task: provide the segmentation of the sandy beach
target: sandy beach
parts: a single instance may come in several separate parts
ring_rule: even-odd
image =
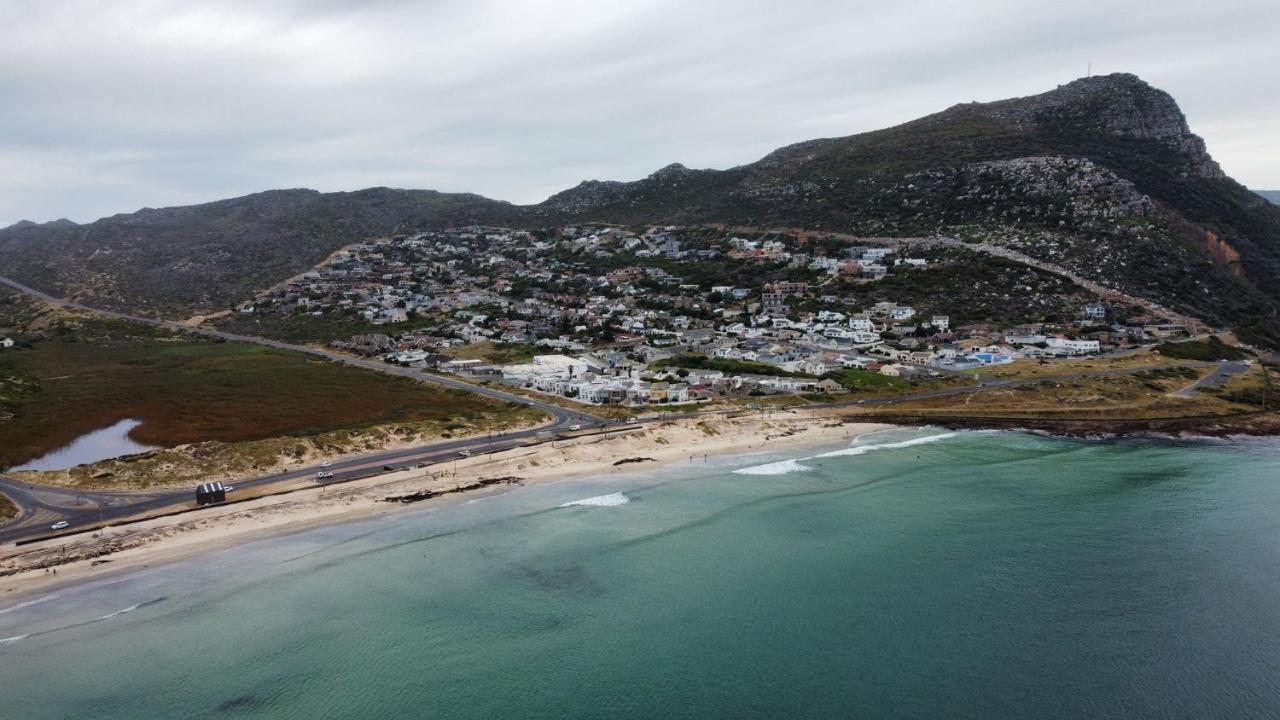
[[[0,549],[0,604],[49,589],[181,560],[214,547],[222,549],[242,543],[300,531],[320,525],[364,519],[431,504],[439,505],[506,490],[514,485],[550,482],[579,477],[605,477],[705,461],[708,457],[836,444],[891,426],[867,423],[847,423],[830,413],[794,411],[763,418],[751,416],[686,419],[649,424],[637,430],[610,435],[589,436],[470,458],[421,469],[396,472],[333,486],[308,488],[204,510],[107,528],[95,533]],[[445,493],[413,504],[387,502],[387,498],[418,493]],[[484,481],[491,483],[469,491],[457,491]]]

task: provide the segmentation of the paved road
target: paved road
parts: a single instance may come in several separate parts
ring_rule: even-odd
[[[1230,361],[1223,361],[1213,371],[1173,394],[1178,397],[1191,398],[1195,396],[1197,389],[1219,387],[1232,377],[1248,371],[1252,365],[1246,362]]]
[[[548,413],[553,420],[547,425],[485,437],[432,443],[408,449],[377,453],[334,463],[329,467],[315,466],[294,471],[238,481],[236,487],[251,488],[314,475],[321,470],[334,473],[326,482],[339,482],[380,473],[387,466],[401,468],[422,463],[433,464],[456,458],[463,451],[478,453],[493,452],[524,444],[544,432],[559,433],[577,425],[586,430],[606,424],[600,418],[555,404],[408,368],[320,349],[256,337],[187,326],[180,323],[89,307],[59,298],[0,276],[0,283],[54,305],[183,332],[304,353],[361,368],[406,377],[444,387],[472,392],[497,400],[530,406]],[[19,506],[19,517],[0,527],[0,544],[47,534],[51,524],[66,520],[74,527],[90,526],[193,500],[193,489],[150,493],[124,493],[76,490],[25,484],[0,474],[0,490]]]

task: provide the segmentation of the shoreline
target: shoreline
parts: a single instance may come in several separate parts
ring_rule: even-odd
[[[158,518],[108,528],[89,535],[0,548],[0,606],[8,606],[37,594],[179,562],[215,547],[220,551],[250,542],[297,534],[317,527],[357,521],[429,507],[438,507],[504,492],[514,485],[532,485],[575,479],[633,475],[638,472],[663,471],[702,460],[756,451],[769,453],[850,442],[863,434],[895,428],[893,424],[853,420],[834,413],[797,411],[766,418],[754,416],[672,420],[655,423],[637,431],[611,436],[589,436],[444,463],[427,468],[388,473],[339,485],[300,490],[285,496],[270,496],[174,517]],[[419,502],[394,501],[398,497],[419,494],[427,496]],[[482,481],[487,483],[469,490],[459,489]]]
[[[878,421],[897,426],[919,427],[929,425],[956,430],[993,430],[1030,431],[1071,438],[1090,438],[1159,435],[1193,435],[1223,438],[1242,435],[1272,437],[1280,435],[1280,415],[1273,409],[1227,415],[1156,418],[1063,418],[1020,416],[999,416],[892,413],[846,416],[861,421]]]

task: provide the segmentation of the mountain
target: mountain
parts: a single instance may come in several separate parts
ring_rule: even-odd
[[[41,225],[24,221],[0,231],[0,264],[4,274],[37,287],[101,306],[175,315],[225,308],[280,280],[302,272],[346,244],[411,228],[518,220],[522,213],[516,206],[470,194],[446,194],[433,191],[374,188],[356,192],[322,193],[312,190],[277,190],[193,206],[142,210],[81,225],[63,220]]]
[[[1078,80],[1040,95],[988,103],[968,103],[892,128],[848,137],[813,140],[779,149],[757,162],[723,171],[692,170],[673,164],[638,182],[622,183],[589,181],[550,198],[537,209],[548,219],[587,217],[617,221],[679,223],[713,221],[737,225],[823,228],[873,236],[949,234],[1007,246],[1225,326],[1239,327],[1252,339],[1274,345],[1280,338],[1275,309],[1280,301],[1280,210],[1224,175],[1171,97],[1130,74],[1119,74]]]
[[[1241,332],[1255,342],[1280,346],[1280,209],[1224,175],[1171,97],[1131,74],[1084,78],[1032,97],[960,105],[892,128],[845,137],[812,140],[778,149],[756,162],[724,170],[691,169],[674,163],[637,182],[587,181],[531,206],[517,206],[475,196],[380,189],[324,195],[306,190],[279,191],[192,207],[142,211],[81,226],[22,226],[0,230],[0,268],[43,288],[86,295],[103,304],[164,310],[222,308],[311,265],[338,247],[372,235],[469,223],[535,226],[590,221],[675,224],[702,223],[822,229],[872,236],[950,235],[1005,246]]]
[[[1274,204],[1280,205],[1280,191],[1274,190],[1257,190],[1256,193]]]

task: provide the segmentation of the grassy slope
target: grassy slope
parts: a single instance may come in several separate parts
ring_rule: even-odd
[[[16,506],[6,497],[4,495],[0,495],[0,522],[3,522],[11,518],[16,516],[18,511]]]
[[[99,328],[85,328],[36,343],[32,349],[0,354],[1,402],[6,402],[13,418],[0,422],[0,466],[15,464],[64,445],[81,434],[130,417],[144,421],[132,434],[139,442],[165,446],[209,440],[234,442],[286,435],[306,435],[344,428],[396,422],[463,423],[474,426],[510,413],[512,409],[463,392],[445,390],[296,354],[236,343],[220,343],[104,332]]]

